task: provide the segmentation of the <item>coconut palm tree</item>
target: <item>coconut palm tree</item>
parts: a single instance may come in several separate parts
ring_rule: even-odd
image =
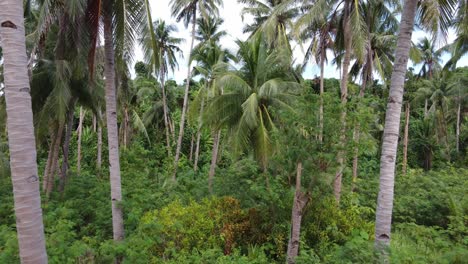
[[[120,204],[122,200],[120,168],[119,153],[119,141],[117,121],[117,94],[115,85],[116,81],[116,69],[123,73],[127,61],[132,59],[134,44],[137,36],[141,31],[144,25],[148,24],[145,9],[145,3],[141,0],[87,0],[86,20],[91,40],[89,56],[89,70],[92,74],[94,70],[94,64],[96,45],[98,39],[101,19],[103,24],[104,42],[104,52],[105,56],[104,65],[105,91],[106,114],[109,158],[109,167],[111,187],[112,213],[113,235],[114,240],[121,241],[124,237],[123,212]]]
[[[2,39],[2,50],[4,58],[4,72],[5,96],[7,108],[7,121],[10,158],[10,164],[13,189],[20,256],[22,263],[47,263],[47,257],[45,245],[44,229],[42,219],[41,199],[39,189],[39,180],[36,159],[36,145],[34,132],[29,80],[27,64],[28,60],[26,55],[25,32],[23,16],[23,2],[9,0],[0,2],[0,35]]]
[[[171,155],[171,146],[169,126],[170,119],[169,114],[169,109],[167,103],[167,98],[165,86],[165,81],[168,73],[178,67],[177,54],[182,57],[182,52],[178,45],[182,43],[183,39],[174,37],[173,34],[178,31],[176,25],[168,25],[165,21],[159,20],[154,22],[152,26],[154,33],[148,34],[139,41],[142,42],[146,58],[149,58],[149,64],[154,66],[155,74],[159,77],[161,85],[164,119],[166,138],[166,147],[169,155]]]
[[[456,110],[456,151],[459,152],[460,150],[460,140],[462,113],[462,108],[466,105],[468,96],[468,78],[466,74],[467,72],[466,68],[463,69],[465,70],[461,70],[455,73],[450,82],[448,86],[448,94],[452,97],[452,101],[454,102]]]
[[[218,17],[218,6],[222,5],[223,0],[171,0],[170,4],[171,6],[172,14],[179,23],[182,19],[186,28],[192,22],[192,33],[189,57],[194,47],[194,43],[196,34],[196,25],[198,12],[202,18],[206,19],[212,15]],[[188,105],[188,98],[191,75],[191,61],[188,57],[188,63],[187,74],[182,112],[179,129],[179,133],[178,137],[174,162],[174,171],[172,176],[172,180],[175,181],[177,172],[181,149],[184,132],[186,114]]]
[[[304,42],[310,39],[310,43],[306,51],[303,66],[304,69],[312,60],[319,64],[320,70],[320,96],[319,121],[319,129],[318,138],[319,142],[323,142],[323,118],[324,108],[323,104],[324,82],[324,76],[325,64],[328,60],[327,55],[327,50],[332,50],[334,45],[334,35],[336,32],[337,22],[337,10],[333,8],[332,2],[321,0],[323,1],[310,1],[307,5],[303,5],[300,9],[305,10],[300,16],[295,24],[294,33],[301,42]]]
[[[361,81],[361,86],[358,98],[360,103],[365,94],[366,89],[368,84],[372,82],[375,71],[381,79],[385,81],[390,75],[390,70],[393,64],[393,56],[396,39],[395,35],[398,28],[398,21],[392,9],[398,5],[388,6],[382,2],[368,2],[361,4],[363,18],[366,22],[366,27],[368,38],[368,44],[365,48],[365,56],[364,61],[356,60],[351,69],[350,74],[354,77],[360,77]],[[358,144],[360,140],[360,124],[358,123],[354,126],[353,140],[357,143],[354,149],[352,174],[353,190],[357,181],[358,173],[358,163],[359,149]]]
[[[216,86],[224,89],[224,94],[215,97],[207,107],[205,118],[206,124],[218,124],[227,128],[229,132],[229,139],[236,153],[242,153],[252,148],[253,154],[257,161],[261,164],[267,180],[267,185],[269,184],[267,172],[268,159],[275,149],[274,142],[272,142],[271,133],[275,128],[275,117],[271,109],[281,110],[288,107],[295,96],[291,95],[301,87],[292,73],[291,60],[291,54],[287,48],[270,49],[260,33],[246,42],[238,41],[239,50],[237,57],[242,68],[238,69],[232,66],[216,75],[215,80]]]
[[[244,27],[244,33],[250,33],[253,35],[261,31],[270,47],[276,46],[278,41],[282,41],[283,38],[287,38],[286,31],[293,28],[292,20],[297,16],[299,10],[295,4],[295,1],[285,0],[268,0],[264,1],[260,0],[238,0],[239,3],[248,5],[242,9],[242,17],[249,15],[254,17],[254,22]]]
[[[380,172],[380,182],[376,213],[375,242],[376,246],[385,252],[385,248],[389,245],[391,232],[391,222],[393,206],[394,188],[395,166],[399,134],[402,100],[408,59],[411,46],[411,39],[416,17],[422,26],[429,28],[432,26],[433,31],[446,36],[453,10],[456,5],[456,1],[443,1],[439,2],[435,0],[424,1],[418,10],[418,1],[414,0],[406,0],[403,6],[393,69],[391,80],[389,97],[387,107],[382,145]]]

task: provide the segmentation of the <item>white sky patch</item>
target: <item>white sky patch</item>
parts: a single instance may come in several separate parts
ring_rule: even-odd
[[[179,69],[176,69],[174,73],[169,73],[169,79],[173,79],[180,83],[186,78],[187,70],[187,59],[189,56],[189,52],[191,37],[191,25],[186,29],[182,22],[177,23],[175,19],[171,17],[170,0],[150,0],[150,4],[152,8],[152,15],[153,21],[160,19],[164,20],[168,23],[177,25],[178,31],[175,36],[186,40],[179,46],[184,53],[184,57],[178,60],[179,65]],[[236,39],[245,40],[249,35],[241,33],[245,24],[253,20],[247,16],[243,22],[241,12],[244,5],[237,3],[237,0],[224,1],[224,6],[220,8],[220,17],[224,19],[224,23],[221,28],[226,31],[228,35],[221,40],[221,45],[225,48],[227,48],[233,52],[237,51]],[[328,52],[329,63],[325,67],[325,78],[339,78],[340,74],[339,70],[330,62],[333,58],[333,52]],[[309,79],[319,75],[320,71],[319,67],[315,63],[311,63],[306,68],[303,74],[304,78]],[[293,44],[295,64],[302,64],[304,56],[300,46]],[[416,43],[421,38],[428,35],[422,31],[418,30],[413,33],[412,41]],[[136,52],[135,61],[144,61],[145,59],[139,46]],[[457,65],[459,67],[468,66],[468,56],[464,56]],[[448,43],[452,43],[456,36],[452,30],[448,37]],[[450,54],[445,54],[442,58],[444,64],[450,58]],[[416,72],[419,72],[419,67],[415,66],[410,63],[408,67],[414,67]],[[304,48],[307,47],[308,43],[304,43]],[[131,71],[134,76],[133,65]]]

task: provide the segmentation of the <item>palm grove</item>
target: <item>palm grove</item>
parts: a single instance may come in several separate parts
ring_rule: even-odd
[[[237,0],[251,23],[242,26],[249,39],[236,41],[237,50],[223,48],[223,20],[219,15],[223,0],[170,0],[172,16],[192,32],[190,39],[180,39],[177,26],[151,16],[161,3],[147,0],[3,0],[0,4],[0,182],[0,263],[273,263],[372,263],[378,261],[397,263],[462,263],[468,255],[466,237],[467,187],[467,106],[468,67],[456,67],[467,51],[468,30],[467,1],[443,0],[370,1],[296,0]],[[168,77],[187,62],[186,80],[181,85]],[[341,79],[324,78],[326,65],[335,65]],[[310,80],[302,78],[311,65],[319,68],[319,75]],[[132,63],[137,44],[143,48],[145,61]],[[295,48],[304,51],[304,63],[299,65],[293,57]],[[412,42],[414,29],[425,31],[426,37]],[[191,54],[183,58],[182,43],[188,42]],[[455,41],[448,43],[449,34],[455,34]]]

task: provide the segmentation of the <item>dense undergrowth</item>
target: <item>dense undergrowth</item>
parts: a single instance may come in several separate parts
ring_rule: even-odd
[[[216,178],[213,195],[209,194],[207,186],[206,167],[196,174],[191,169],[182,170],[175,185],[164,172],[166,166],[159,157],[165,154],[147,150],[137,143],[122,152],[122,176],[125,200],[122,204],[125,214],[126,240],[121,244],[115,244],[112,239],[110,202],[108,198],[109,185],[104,172],[96,173],[89,166],[82,173],[71,177],[64,193],[54,193],[52,198],[44,206],[44,222],[46,230],[49,263],[113,263],[116,256],[123,256],[125,263],[283,263],[288,240],[293,190],[288,183],[288,175],[279,175],[270,178],[270,190],[265,187],[265,179],[256,163],[249,159],[241,159],[219,169]],[[393,263],[464,263],[468,256],[467,208],[468,170],[449,166],[427,173],[420,170],[411,170],[407,176],[397,176],[393,235],[390,255]],[[354,193],[347,190],[338,209],[330,188],[325,184],[319,188],[312,188],[311,201],[305,211],[301,237],[301,248],[297,263],[372,263],[377,260],[373,247],[373,228],[377,186],[377,174],[370,161],[361,163],[363,174]],[[10,178],[0,178],[0,263],[19,263]],[[92,164],[92,151],[89,151],[88,164]],[[313,176],[305,174],[304,178]]]

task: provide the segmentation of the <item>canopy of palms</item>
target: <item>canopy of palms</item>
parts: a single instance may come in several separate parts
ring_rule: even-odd
[[[269,50],[266,42],[262,39],[261,34],[257,36],[245,42],[238,41],[239,50],[237,57],[241,65],[240,70],[232,67],[216,76],[216,86],[224,88],[224,94],[215,98],[208,107],[206,118],[208,123],[218,123],[228,128],[230,133],[230,139],[238,152],[242,152],[253,146],[253,155],[262,165],[266,169],[268,158],[275,148],[271,138],[271,133],[275,128],[275,118],[274,111],[279,111],[284,108],[288,108],[300,86],[292,74],[291,65],[291,58],[287,49],[281,49]]]

